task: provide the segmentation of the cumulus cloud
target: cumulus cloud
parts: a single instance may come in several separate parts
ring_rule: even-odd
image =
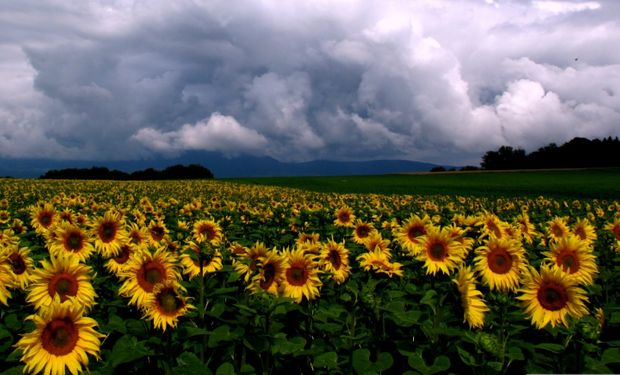
[[[185,124],[178,130],[166,132],[162,132],[152,128],[141,128],[132,138],[149,148],[164,152],[172,152],[186,150],[197,150],[220,151],[227,155],[236,155],[244,152],[251,153],[260,153],[267,144],[267,139],[256,131],[242,126],[232,116],[225,116],[215,112],[208,118],[193,124]]]
[[[399,158],[458,164],[478,163],[483,152],[507,143],[531,150],[551,142],[562,142],[576,136],[595,137],[620,136],[620,48],[619,1],[535,1],[505,0],[429,1],[385,0],[281,2],[276,0],[223,2],[102,0],[87,1],[27,0],[0,3],[0,141],[2,156],[99,159],[133,159],[200,150],[267,155],[286,162],[328,158],[345,160]]]

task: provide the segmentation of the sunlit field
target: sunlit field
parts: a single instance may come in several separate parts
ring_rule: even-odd
[[[620,196],[614,195],[611,181],[590,188],[563,183],[563,193],[496,189],[490,194],[472,192],[464,179],[462,191],[424,190],[397,190],[388,195],[321,192],[218,181],[106,182],[19,180],[0,180],[0,374],[38,373],[147,374],[355,373],[428,374],[447,372],[481,374],[518,373],[620,373]]]

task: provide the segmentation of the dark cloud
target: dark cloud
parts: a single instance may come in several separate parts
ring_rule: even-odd
[[[403,158],[457,164],[478,163],[481,153],[502,144],[518,145],[530,150],[550,142],[561,142],[576,136],[599,137],[620,134],[620,50],[614,47],[620,44],[620,5],[615,1],[387,1],[379,0],[334,2],[325,0],[302,2],[263,1],[208,2],[180,1],[8,1],[0,3],[0,75],[5,83],[0,89],[0,148],[2,156],[98,159],[134,159],[201,149],[233,154],[246,152],[285,160]]]

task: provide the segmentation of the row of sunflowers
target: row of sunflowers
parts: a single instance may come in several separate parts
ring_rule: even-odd
[[[279,372],[322,373],[434,373],[452,371],[478,373],[535,372],[611,372],[620,370],[620,337],[615,333],[620,322],[620,202],[600,200],[557,200],[545,198],[492,198],[319,194],[279,188],[245,186],[219,182],[101,182],[4,180],[0,185],[0,339],[0,372],[13,373],[77,374],[88,369],[92,373],[266,373]]]

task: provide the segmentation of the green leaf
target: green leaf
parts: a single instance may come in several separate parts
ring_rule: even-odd
[[[110,333],[116,331],[120,333],[125,334],[127,333],[127,331],[124,320],[119,317],[116,315],[111,315],[109,319],[108,324],[102,327],[102,331],[105,332]]]
[[[16,314],[8,314],[4,319],[4,323],[6,327],[13,331],[17,331],[21,329],[22,324],[20,320],[18,318]]]
[[[620,349],[618,348],[609,348],[604,351],[602,356],[601,358],[601,362],[606,365],[612,363],[620,363]]]
[[[223,303],[216,303],[211,310],[207,312],[207,315],[217,318],[218,318],[225,312],[226,308],[225,304]]]
[[[244,331],[242,327],[237,327],[232,331],[230,331],[230,327],[227,325],[223,325],[218,327],[210,333],[208,342],[208,346],[212,348],[218,346],[222,342],[226,342],[235,340],[242,336]]]
[[[564,351],[565,349],[563,345],[552,343],[541,343],[534,346],[535,348],[550,351],[554,353],[559,353]]]
[[[445,371],[450,368],[450,361],[448,357],[441,355],[435,358],[432,366],[428,366],[424,360],[420,351],[418,351],[409,356],[408,360],[408,364],[414,369],[425,375],[435,374],[436,373]]]
[[[436,301],[437,293],[434,289],[429,289],[424,295],[420,301],[420,304],[425,304],[429,306],[433,307],[436,305]]]
[[[352,357],[352,361],[353,367],[358,374],[364,374],[380,372],[387,370],[391,367],[393,363],[393,359],[391,355],[386,352],[378,353],[377,358],[375,362],[370,361],[370,353],[368,349],[359,349],[354,351]]]
[[[620,323],[620,312],[612,312],[608,322],[610,324],[616,324]]]
[[[206,335],[210,334],[211,333],[207,330],[202,328],[191,326],[188,326],[184,327],[187,333],[187,337]]]
[[[413,310],[414,311],[399,312],[395,313],[391,313],[386,316],[395,322],[398,326],[405,327],[409,327],[419,322],[420,318],[422,314],[421,311]]]
[[[525,360],[523,353],[520,348],[516,347],[510,347],[508,351],[508,356],[510,360]]]
[[[488,361],[490,362],[486,362],[486,366],[487,366],[496,371],[501,371],[503,366],[503,363],[494,361]]]
[[[21,366],[13,367],[0,373],[0,375],[23,375],[24,371],[24,367],[23,365],[19,365]]]
[[[11,333],[2,327],[0,327],[0,353],[2,353],[12,346],[13,340]]]
[[[458,352],[459,356],[465,365],[469,366],[476,366],[478,365],[475,357],[466,350],[462,348],[463,347],[457,345],[456,347]]]
[[[339,366],[337,361],[338,359],[337,353],[332,351],[333,352],[326,352],[314,357],[314,361],[313,363],[314,367],[319,368],[324,367],[330,369],[335,369]]]
[[[149,355],[153,355],[153,352],[145,346],[144,342],[140,342],[133,336],[122,336],[115,344],[112,350],[111,363],[112,367],[114,368],[121,364],[131,362],[142,358]]]
[[[216,373],[216,375],[234,375],[235,373],[234,368],[232,364],[228,362],[225,362],[217,368]]]
[[[184,375],[210,374],[211,372],[206,365],[202,363],[198,357],[192,352],[183,352],[177,359],[178,366],[174,368],[173,374]]]
[[[272,353],[275,354],[279,353],[282,354],[294,354],[299,353],[303,351],[306,344],[306,340],[302,337],[298,336],[289,339],[288,340],[284,334],[279,334],[275,339],[272,345]]]

